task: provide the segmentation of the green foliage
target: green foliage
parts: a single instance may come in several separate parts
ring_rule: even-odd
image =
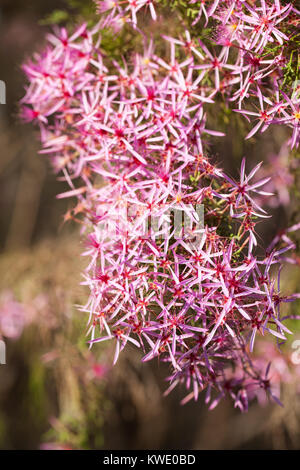
[[[300,41],[298,41],[299,44],[294,46],[296,47],[290,52],[289,60],[287,64],[284,68],[284,72],[283,89],[287,88],[290,89],[290,87],[294,85],[295,82],[299,80],[300,57],[299,53],[300,49]]]
[[[96,16],[96,12],[95,3],[91,0],[65,0],[66,7],[63,9],[55,9],[48,15],[40,21],[40,25],[47,25],[64,24],[71,25],[78,21],[86,21],[90,24],[94,24],[97,20]]]
[[[40,20],[40,24],[43,25],[51,25],[60,24],[67,21],[69,17],[69,15],[67,11],[63,10],[54,10],[53,12],[44,18],[45,19]]]
[[[193,22],[197,17],[199,13],[199,10],[201,6],[201,2],[200,1],[193,4],[192,4],[187,0],[157,0],[157,3],[161,4],[163,8],[164,7],[169,9],[169,10],[178,12],[182,17],[183,19],[187,19],[188,22]]]

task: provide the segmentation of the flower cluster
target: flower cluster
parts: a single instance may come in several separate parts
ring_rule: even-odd
[[[118,62],[106,56],[101,47],[101,29],[122,14],[126,3],[132,12],[132,22],[137,23],[135,14],[143,6],[149,7],[155,20],[154,2],[144,1],[118,3],[98,1],[99,12],[110,11],[92,31],[82,24],[70,37],[64,28],[48,36],[50,45],[23,68],[30,82],[23,100],[22,116],[38,123],[41,131],[42,153],[49,154],[54,168],[70,186],[70,190],[58,197],[77,197],[77,205],[66,214],[66,218],[80,220],[84,231],[88,232],[85,254],[91,259],[84,274],[84,283],[90,287],[90,299],[80,310],[89,313],[90,344],[111,339],[115,344],[115,362],[128,341],[143,351],[143,361],[159,358],[170,365],[170,390],[183,381],[189,391],[184,401],[198,398],[199,391],[207,389],[207,400],[212,408],[220,396],[229,395],[240,410],[246,410],[249,399],[262,389],[279,402],[263,372],[257,368],[251,357],[257,335],[274,335],[279,345],[290,332],[281,319],[280,303],[293,301],[298,295],[283,296],[279,289],[280,265],[283,253],[296,247],[287,234],[300,227],[296,225],[280,236],[260,256],[257,247],[256,223],[267,215],[256,198],[268,195],[262,188],[269,179],[255,180],[260,163],[247,175],[243,159],[239,181],[234,180],[212,162],[207,153],[208,138],[222,137],[222,132],[207,128],[206,111],[220,90],[240,103],[239,111],[248,114],[241,107],[243,99],[254,92],[266,117],[260,122],[263,131],[280,111],[285,117],[296,105],[288,98],[279,105],[262,94],[259,83],[278,68],[277,61],[260,61],[255,65],[251,61],[273,35],[279,41],[284,39],[275,27],[267,34],[255,23],[257,14],[246,2],[221,2],[232,5],[230,13],[216,8],[219,2],[214,2],[214,15],[221,15],[224,27],[238,23],[232,30],[242,45],[234,64],[230,63],[230,44],[223,45],[216,58],[203,43],[196,44],[187,31],[183,39],[163,38],[169,46],[169,58],[156,56],[152,42],[144,44],[144,52]],[[269,6],[262,2],[261,11],[276,23],[290,14],[291,7],[283,8],[277,3],[270,14]],[[242,95],[234,91],[235,85],[247,89]],[[271,272],[278,267],[278,282],[274,280]],[[292,145],[296,145],[298,133],[294,130]],[[213,82],[206,78],[213,71]],[[232,4],[239,6],[233,12]],[[271,106],[266,113],[264,105]]]
[[[222,93],[224,98],[233,105],[234,111],[240,113],[249,121],[253,119],[256,123],[245,138],[249,139],[259,131],[263,132],[272,124],[284,124],[292,128],[291,148],[299,146],[300,110],[299,106],[300,100],[299,80],[297,80],[299,66],[297,59],[299,48],[297,29],[299,22],[299,11],[290,3],[275,1],[258,0],[254,1],[236,0],[199,2],[192,0],[186,2],[186,8],[194,7],[193,13],[198,12],[193,23],[192,40],[189,31],[181,40],[175,39],[175,43],[184,45],[187,52],[193,52],[200,60],[200,64],[194,64],[195,70],[200,70],[201,82],[210,84],[212,93]],[[107,12],[106,23],[114,28],[117,23],[121,27],[126,23],[130,22],[137,27],[137,14],[144,7],[150,8],[152,19],[156,18],[153,2],[145,0],[135,1],[98,1],[97,2],[99,12]],[[205,18],[205,26],[210,26],[214,37],[207,48],[201,37],[201,28],[196,28],[201,18]],[[294,60],[295,64],[295,75],[293,83],[289,83],[289,93],[285,90],[286,76]]]

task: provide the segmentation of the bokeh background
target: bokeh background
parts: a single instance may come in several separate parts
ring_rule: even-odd
[[[7,90],[6,105],[0,105],[0,321],[4,333],[7,351],[6,365],[0,365],[0,449],[81,449],[270,449],[300,448],[300,401],[296,392],[297,382],[283,385],[284,408],[270,404],[262,408],[256,404],[252,405],[248,414],[242,415],[225,400],[214,411],[209,411],[201,398],[198,403],[179,404],[185,392],[179,390],[167,397],[163,396],[165,371],[162,365],[155,362],[141,365],[139,356],[133,348],[123,354],[115,368],[111,368],[113,352],[109,347],[95,347],[91,353],[87,348],[85,334],[87,318],[75,308],[76,304],[84,303],[87,293],[80,283],[80,273],[85,265],[78,227],[63,221],[70,201],[57,200],[55,195],[64,191],[63,183],[57,181],[43,155],[38,155],[39,148],[38,133],[31,125],[20,123],[18,116],[18,103],[24,92],[24,77],[20,68],[21,63],[43,45],[48,29],[47,18],[54,9],[64,10],[68,8],[63,0],[0,0],[0,79],[5,81]],[[273,215],[266,228],[261,226],[260,243],[266,245],[278,228],[296,220],[298,209],[297,188],[298,168],[294,165],[291,176],[287,170],[287,156],[281,146],[286,137],[283,130],[268,131],[263,139],[245,143],[238,122],[230,116],[227,137],[210,149],[220,163],[232,176],[237,176],[237,167],[245,154],[251,167],[264,158],[267,162],[266,171],[277,171],[278,187],[281,192],[282,204],[271,204],[270,211]],[[299,290],[299,267],[295,266],[283,276],[290,290]],[[294,178],[294,199],[287,195],[285,178]]]

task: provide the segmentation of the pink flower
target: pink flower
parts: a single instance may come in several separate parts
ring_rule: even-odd
[[[294,247],[287,233],[275,240],[263,258],[257,250],[256,223],[269,217],[261,206],[269,194],[264,187],[270,181],[268,177],[254,181],[261,164],[254,167],[247,176],[242,160],[239,182],[228,176],[207,157],[208,137],[212,140],[224,136],[222,132],[210,128],[206,111],[222,95],[228,103],[239,99],[238,113],[259,119],[247,138],[276,122],[293,126],[292,146],[298,142],[298,128],[294,120],[298,105],[278,92],[280,78],[268,89],[262,89],[262,79],[280,68],[279,58],[261,60],[258,56],[269,41],[286,40],[279,30],[279,23],[289,15],[290,9],[262,1],[257,13],[247,2],[229,1],[223,10],[217,1],[201,11],[207,19],[211,16],[222,24],[222,31],[232,29],[232,36],[218,52],[193,39],[187,30],[182,38],[164,37],[170,43],[170,59],[160,58],[155,53],[153,41],[144,44],[144,51],[121,65],[101,52],[101,27],[119,28],[124,21],[137,26],[142,9],[149,7],[151,18],[156,19],[154,2],[139,0],[135,2],[97,2],[101,20],[92,32],[81,26],[70,37],[63,28],[49,37],[51,45],[24,68],[29,84],[24,98],[25,114],[38,112],[43,152],[49,155],[54,168],[71,188],[58,197],[76,197],[77,204],[66,217],[77,220],[79,213],[82,230],[87,239],[85,254],[89,260],[82,283],[90,288],[90,296],[80,310],[89,317],[87,332],[90,348],[97,343],[110,342],[114,345],[114,364],[125,347],[136,347],[143,351],[143,361],[157,359],[170,364],[169,391],[182,382],[189,391],[184,401],[198,398],[200,391],[206,389],[206,399],[211,409],[227,394],[243,412],[260,388],[275,401],[280,400],[270,384],[269,368],[261,369],[252,361],[257,339],[265,335],[283,343],[290,333],[280,312],[280,305],[298,297],[282,295],[270,272],[277,269],[279,280],[282,261]],[[241,108],[241,103],[249,102],[250,98],[260,107],[255,111]],[[236,49],[231,55],[232,40]],[[294,113],[291,120],[288,109]]]

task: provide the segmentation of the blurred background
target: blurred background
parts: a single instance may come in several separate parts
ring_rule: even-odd
[[[6,344],[6,365],[0,365],[0,448],[5,449],[102,449],[273,449],[300,448],[300,406],[297,379],[283,386],[282,401],[286,404],[283,409],[276,405],[259,406],[253,403],[248,414],[242,415],[225,400],[214,411],[209,411],[203,401],[180,406],[184,391],[179,389],[168,397],[163,397],[165,371],[163,366],[155,362],[141,365],[139,355],[133,348],[122,354],[116,367],[111,369],[113,351],[108,347],[99,346],[88,352],[85,334],[87,318],[75,309],[74,304],[84,303],[88,293],[80,285],[80,274],[86,262],[80,255],[82,249],[78,228],[71,223],[63,224],[69,201],[55,199],[56,194],[64,191],[63,183],[57,181],[43,155],[38,155],[39,145],[38,132],[30,125],[21,123],[18,118],[18,101],[23,97],[25,80],[20,68],[21,63],[43,45],[46,32],[51,28],[45,19],[56,9],[63,10],[68,8],[63,0],[0,0],[0,79],[6,83],[6,105],[0,105],[0,326]],[[237,176],[237,167],[245,154],[252,168],[261,159],[267,159],[266,170],[276,174],[281,204],[270,203],[270,211],[274,217],[260,233],[261,244],[265,246],[279,228],[294,220],[298,206],[297,197],[292,201],[287,190],[287,179],[293,178],[296,189],[299,170],[295,165],[289,170],[286,150],[281,146],[286,136],[282,130],[268,131],[263,139],[245,143],[241,137],[240,123],[230,116],[227,136],[211,150],[220,164],[233,176]],[[295,266],[283,276],[290,292],[299,285],[299,267]]]

